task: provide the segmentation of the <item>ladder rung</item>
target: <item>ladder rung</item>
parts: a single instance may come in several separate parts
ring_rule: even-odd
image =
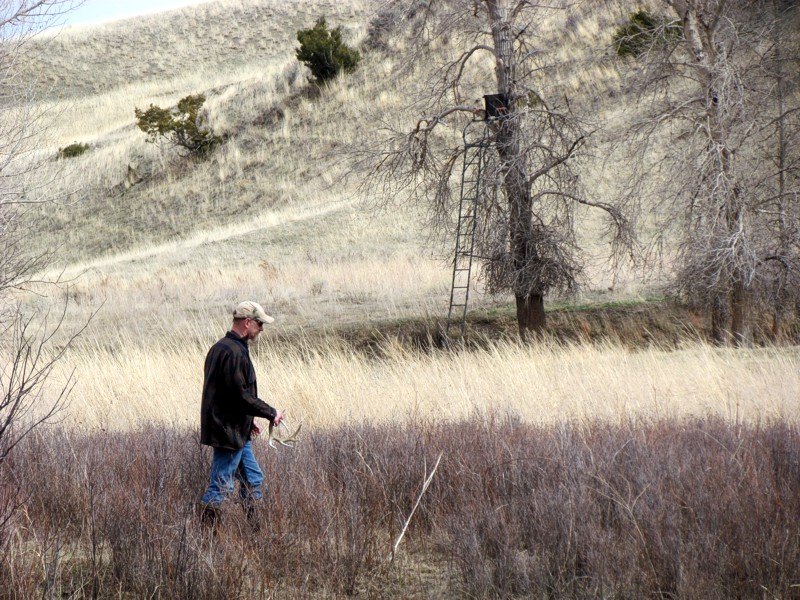
[[[482,170],[485,164],[483,152],[486,146],[485,140],[465,143],[464,149],[459,209],[457,223],[456,242],[447,330],[456,329],[463,335],[466,327],[466,316],[468,305],[473,254],[476,242],[477,204],[482,196]],[[466,281],[466,286],[461,284]]]

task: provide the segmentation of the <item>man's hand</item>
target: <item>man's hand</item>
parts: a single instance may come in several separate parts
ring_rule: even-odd
[[[272,422],[274,426],[278,426],[284,418],[284,411],[280,410],[276,410],[276,415]]]
[[[255,421],[254,420],[251,429],[251,437],[256,438],[261,432],[260,428],[256,425]]]

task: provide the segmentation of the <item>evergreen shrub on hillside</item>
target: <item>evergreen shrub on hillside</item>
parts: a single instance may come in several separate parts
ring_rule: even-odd
[[[297,38],[301,47],[295,51],[297,59],[309,68],[317,84],[321,84],[335,78],[341,72],[350,73],[355,71],[361,58],[360,53],[356,50],[346,45],[342,40],[341,26],[329,31],[324,18],[320,18],[312,28],[297,31]]]
[[[223,140],[220,136],[215,135],[208,123],[205,115],[201,110],[206,99],[203,94],[186,96],[179,101],[176,108],[165,109],[152,104],[145,112],[135,107],[135,114],[137,121],[137,126],[148,135],[148,142],[153,143],[166,140],[177,148],[185,150],[190,154],[199,157],[204,157],[211,153]]]
[[[89,144],[76,142],[63,148],[59,148],[57,155],[58,160],[77,157],[88,151],[90,147]]]
[[[657,16],[645,10],[639,10],[629,15],[627,23],[617,28],[613,38],[614,47],[619,57],[638,57],[654,47],[661,46],[672,40],[681,39],[682,31],[677,22],[670,22],[665,17]]]

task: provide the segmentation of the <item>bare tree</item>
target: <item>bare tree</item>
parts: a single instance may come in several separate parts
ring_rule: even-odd
[[[784,294],[787,282],[796,278],[798,241],[795,209],[789,206],[798,188],[788,189],[788,174],[795,168],[786,161],[789,118],[796,110],[786,108],[785,57],[780,55],[782,43],[775,43],[775,34],[784,37],[779,22],[787,16],[770,10],[771,2],[747,0],[661,0],[660,5],[668,14],[659,27],[646,33],[652,42],[633,63],[628,73],[643,111],[628,133],[641,143],[627,147],[648,159],[635,161],[647,175],[660,174],[657,181],[668,219],[661,231],[669,231],[668,223],[680,225],[676,280],[678,289],[699,306],[707,307],[711,315],[713,339],[724,344],[731,333],[737,346],[750,343],[754,306],[769,293]]]
[[[762,297],[766,305],[773,309],[772,337],[776,341],[782,337],[784,317],[790,306],[800,307],[800,273],[794,267],[799,264],[798,247],[800,219],[800,106],[794,98],[800,89],[800,37],[795,33],[798,16],[798,0],[766,0],[761,6],[771,28],[769,43],[762,52],[763,85],[768,91],[764,105],[768,120],[762,128],[767,156],[772,155],[775,175],[767,180],[769,191],[762,209],[769,217],[769,233],[775,232],[771,249],[766,257]]]
[[[462,150],[453,134],[472,120],[483,117],[482,106],[474,101],[475,89],[502,97],[504,114],[489,121],[488,130],[492,156],[488,157],[483,178],[487,185],[477,204],[478,226],[475,255],[482,261],[490,292],[510,291],[514,293],[520,337],[545,329],[544,297],[554,291],[570,292],[576,290],[582,271],[581,253],[576,241],[575,210],[582,205],[599,209],[606,215],[612,247],[618,256],[632,245],[632,230],[622,208],[593,197],[581,183],[575,165],[592,131],[573,111],[569,100],[551,79],[556,74],[538,37],[542,19],[565,13],[566,2],[535,3],[524,0],[457,0],[411,3],[398,0],[388,5],[409,28],[414,49],[399,62],[406,68],[426,62],[438,54],[432,48],[446,44],[453,51],[446,62],[436,65],[429,79],[418,90],[413,108],[418,116],[416,125],[387,127],[388,135],[368,151],[369,182],[391,196],[405,189],[434,208],[432,223],[443,236],[452,235],[453,185]],[[481,71],[493,72],[493,77],[481,76]]]
[[[56,348],[52,338],[64,322],[64,313],[32,315],[17,300],[17,292],[31,289],[39,281],[37,274],[50,264],[52,252],[30,254],[26,242],[29,233],[25,220],[27,206],[49,201],[38,189],[30,189],[28,177],[38,166],[35,150],[45,123],[40,112],[35,107],[34,84],[20,74],[30,40],[37,32],[57,22],[58,18],[77,3],[70,0],[0,0],[0,352],[2,359],[0,370],[0,474],[0,549],[3,545],[5,528],[17,504],[15,500],[12,450],[33,428],[51,418],[63,405],[72,386],[71,376],[60,382],[53,381],[54,369],[75,336],[71,336]]]

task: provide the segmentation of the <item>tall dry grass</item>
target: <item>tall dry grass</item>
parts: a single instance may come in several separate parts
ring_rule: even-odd
[[[267,338],[253,349],[261,396],[311,431],[353,423],[402,423],[411,425],[472,418],[479,419],[510,415],[535,425],[565,422],[647,422],[696,416],[714,416],[735,422],[796,421],[800,410],[800,355],[793,349],[724,350],[694,343],[674,352],[653,348],[633,351],[612,345],[526,346],[502,343],[471,352],[412,352],[394,347],[381,360],[343,348],[271,348]],[[65,372],[75,371],[77,383],[63,427],[129,429],[149,424],[185,427],[197,426],[205,347],[184,343],[180,334],[158,346],[137,346],[135,340],[121,340],[118,348],[84,347],[69,354],[61,365]],[[215,340],[209,332],[208,345]]]

